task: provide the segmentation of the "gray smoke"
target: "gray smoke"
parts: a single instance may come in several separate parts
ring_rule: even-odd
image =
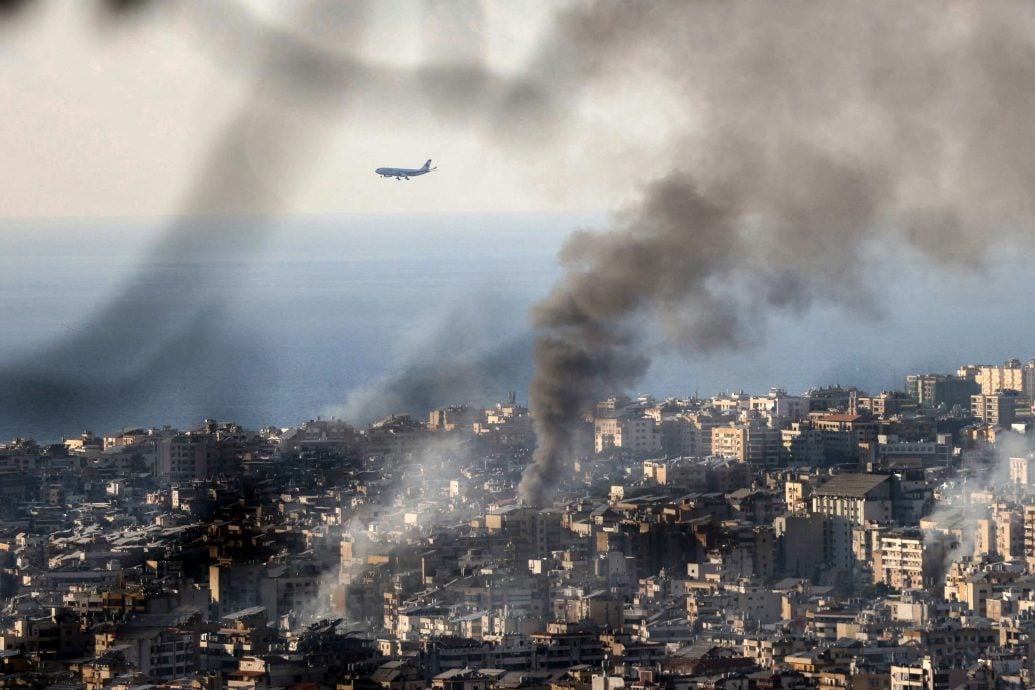
[[[187,27],[190,35],[218,63],[249,85],[243,103],[215,139],[186,197],[146,263],[166,265],[169,288],[162,304],[141,303],[137,298],[156,277],[144,271],[128,283],[116,299],[90,318],[85,332],[52,343],[30,358],[0,365],[0,418],[13,429],[80,424],[96,409],[133,411],[144,400],[173,391],[192,397],[200,414],[205,414],[262,362],[243,362],[227,342],[242,337],[225,329],[227,290],[207,278],[219,257],[245,263],[265,246],[278,214],[306,180],[305,172],[344,118],[389,109],[395,118],[425,104],[444,120],[462,114],[502,139],[520,124],[520,111],[505,112],[512,93],[535,94],[538,88],[528,81],[500,77],[486,67],[477,1],[426,2],[426,19],[442,42],[451,35],[453,48],[441,59],[413,68],[398,68],[366,60],[359,52],[374,5],[369,2],[307,2],[277,21],[266,19],[237,2],[118,2],[109,0],[93,5],[105,31],[136,31],[142,21],[167,22],[175,32]],[[42,2],[0,3],[0,18],[10,25]],[[527,102],[542,105],[543,98],[528,97]],[[238,216],[212,218],[210,213]]]
[[[214,269],[210,258],[222,256],[244,261],[262,246],[272,224],[268,216],[290,195],[297,180],[292,163],[311,155],[331,123],[328,109],[340,92],[329,88],[318,69],[299,75],[301,59],[292,46],[273,33],[253,33],[248,43],[265,58],[251,66],[251,94],[214,143],[174,221],[151,254],[169,267],[169,300],[161,305],[147,304],[134,299],[155,276],[143,273],[126,285],[122,294],[92,319],[86,333],[51,345],[27,361],[18,362],[1,371],[3,414],[10,421],[47,419],[56,425],[79,419],[83,409],[117,400],[130,409],[143,397],[182,386],[191,389],[200,411],[221,395],[219,390],[243,374],[227,356],[221,322],[225,297],[206,275]],[[254,214],[246,219],[216,221],[199,217],[215,210]],[[104,4],[103,8],[117,16],[140,3]],[[174,381],[158,380],[172,373]]]
[[[1032,451],[1032,441],[1024,435],[1012,432],[1000,432],[993,445],[964,450],[960,464],[961,474],[950,484],[939,489],[939,496],[928,519],[941,530],[950,530],[958,537],[946,552],[940,569],[941,575],[948,575],[951,565],[955,562],[968,560],[974,557],[977,538],[976,532],[979,519],[990,517],[989,505],[973,501],[974,496],[984,491],[996,497],[997,501],[1017,501],[1024,487],[1011,479],[1010,458],[1028,456]]]
[[[328,416],[339,417],[364,426],[392,414],[405,413],[421,419],[430,410],[462,402],[466,404],[488,406],[501,399],[507,392],[527,389],[531,376],[531,364],[529,354],[532,349],[532,335],[524,335],[484,350],[468,347],[458,336],[442,335],[436,342],[434,349],[418,361],[407,363],[399,372],[391,372],[370,385],[357,388],[351,391],[344,405],[332,407],[324,413]]]
[[[645,374],[655,348],[701,353],[750,345],[764,332],[765,315],[775,309],[801,312],[818,300],[845,306],[865,315],[879,314],[879,291],[866,283],[867,265],[879,249],[915,252],[950,269],[979,262],[985,249],[1020,238],[1032,227],[1035,129],[1033,6],[1019,2],[864,2],[835,3],[599,2],[580,4],[560,19],[558,37],[548,52],[565,56],[568,92],[664,80],[678,107],[661,164],[671,171],[645,187],[641,200],[604,233],[573,235],[562,255],[569,274],[534,311],[536,370],[530,396],[540,446],[519,490],[526,503],[544,504],[571,457],[574,428],[584,409],[608,392],[620,392]]]

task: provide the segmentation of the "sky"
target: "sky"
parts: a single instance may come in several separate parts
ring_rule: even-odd
[[[630,177],[614,171],[631,148],[639,150],[655,136],[650,125],[657,117],[638,111],[631,93],[619,109],[579,105],[580,134],[545,147],[507,146],[491,131],[507,113],[483,114],[495,104],[469,101],[458,95],[454,109],[433,101],[404,81],[401,90],[390,85],[418,65],[476,63],[497,79],[515,78],[531,68],[554,13],[564,3],[529,0],[518,3],[462,2],[454,3],[374,2],[361,31],[346,44],[338,34],[326,36],[298,16],[300,3],[251,0],[244,2],[154,2],[116,22],[104,16],[94,1],[46,0],[29,5],[0,31],[0,137],[4,142],[5,169],[13,172],[0,190],[0,214],[14,218],[161,216],[180,213],[196,178],[225,128],[238,125],[239,110],[251,107],[260,67],[268,52],[266,32],[254,24],[317,44],[322,54],[364,61],[375,75],[343,85],[343,99],[320,111],[319,141],[305,157],[289,164],[295,183],[286,194],[276,179],[262,180],[263,163],[254,166],[280,213],[429,212],[598,210],[617,206]],[[371,174],[379,165],[416,167],[429,157],[438,165],[435,184],[400,186]],[[308,129],[313,110],[303,97],[278,104],[298,118],[277,134],[279,145],[288,147]],[[621,137],[597,138],[590,132],[615,117],[628,121],[639,115],[639,144],[632,148]],[[269,155],[270,132],[258,125],[244,134],[243,163]],[[215,200],[191,212],[266,212],[266,204],[256,209]],[[614,166],[605,177],[592,172],[601,166]]]

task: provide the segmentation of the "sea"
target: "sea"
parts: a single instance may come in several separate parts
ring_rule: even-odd
[[[611,219],[600,213],[550,213],[296,216],[275,218],[105,219],[9,219],[0,221],[0,443],[19,436],[54,442],[87,431],[104,434],[135,427],[193,428],[205,419],[239,422],[249,428],[292,426],[308,419],[341,417],[361,426],[391,413],[424,416],[429,408],[454,403],[488,405],[514,395],[524,403],[533,371],[530,309],[565,277],[557,253],[575,229],[605,232]],[[1022,255],[1004,250],[991,265],[933,266],[906,251],[893,251],[871,266],[873,307],[864,314],[821,299],[803,312],[763,316],[754,342],[704,356],[652,346],[653,368],[630,394],[677,396],[782,387],[793,393],[821,385],[855,385],[871,392],[901,388],[906,373],[955,370],[961,363],[1035,357],[1035,308],[1025,296],[1034,272]]]

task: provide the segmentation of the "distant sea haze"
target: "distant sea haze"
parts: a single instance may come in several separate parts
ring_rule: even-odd
[[[0,230],[0,442],[20,435],[53,442],[88,429],[100,434],[134,426],[193,426],[206,418],[237,421],[249,427],[288,426],[316,416],[343,415],[359,425],[395,411],[423,415],[429,407],[454,403],[489,404],[513,391],[524,401],[532,371],[528,310],[563,275],[555,255],[571,229],[605,227],[606,219],[597,214],[485,214],[479,215],[296,217],[275,220],[275,230],[264,244],[238,253],[223,247],[209,255],[169,256],[154,252],[164,224],[138,220],[5,220]],[[901,387],[904,375],[916,371],[953,371],[960,363],[1035,357],[1035,306],[1016,300],[988,300],[989,294],[1020,295],[1033,277],[1031,268],[1010,259],[993,275],[958,275],[951,281],[916,258],[891,255],[874,278],[887,286],[878,318],[866,319],[828,307],[761,323],[757,345],[706,357],[662,356],[639,391],[662,396],[781,386],[793,391],[836,382],[875,391]],[[230,223],[246,243],[248,219],[198,219],[197,229],[219,234]]]

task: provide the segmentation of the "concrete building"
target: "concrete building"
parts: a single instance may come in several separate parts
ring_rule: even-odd
[[[891,683],[891,690],[950,690],[964,683],[967,679],[966,669],[960,668],[947,668],[933,660],[932,656],[927,655],[917,662],[910,664],[893,664],[890,669]]]
[[[157,445],[157,476],[164,481],[173,483],[199,480],[207,478],[216,455],[215,439],[209,434],[203,433],[188,432],[183,434],[162,438]]]
[[[474,423],[485,417],[485,413],[465,405],[453,405],[443,408],[434,409],[429,412],[428,427],[431,430],[450,431],[473,428]]]
[[[824,564],[831,561],[830,546],[827,542],[829,538],[829,518],[821,515],[782,515],[774,519],[774,534],[776,538],[777,558],[776,564],[778,572],[786,577],[813,578]]]
[[[770,428],[758,422],[753,423],[738,423],[712,428],[712,441],[711,454],[752,464],[773,466],[779,464],[785,458],[782,435],[779,430]]]
[[[992,525],[994,529],[995,543],[995,555],[1006,560],[1011,560],[1024,558],[1024,541],[1025,537],[1024,522],[1024,516],[1022,512],[1013,507],[1003,507],[994,509],[992,520]]]
[[[896,434],[878,434],[875,450],[875,460],[882,462],[889,462],[893,463],[901,460],[918,459],[924,467],[939,465],[944,466],[949,464],[952,456],[953,446],[950,434],[937,434],[934,440],[927,440],[913,441],[901,439]]]
[[[515,562],[524,563],[530,560],[548,555],[553,550],[561,547],[561,513],[547,510],[538,510],[527,506],[509,505],[487,513],[484,518],[486,530],[489,535],[501,535],[509,540]]]
[[[650,417],[624,413],[619,413],[612,416],[597,416],[594,421],[594,449],[598,453],[610,448],[621,448],[637,452],[655,453],[662,450],[662,435],[654,420]]]
[[[917,530],[904,530],[881,534],[877,539],[877,546],[873,554],[873,577],[875,583],[882,583],[898,589],[927,588],[941,581],[946,550],[945,540],[931,534],[926,535]]]
[[[971,414],[985,424],[1007,426],[1020,419],[1030,418],[1031,412],[1031,399],[1013,391],[1000,391],[992,394],[982,394],[971,396]]]
[[[717,419],[695,414],[677,414],[663,417],[660,422],[660,430],[663,450],[670,455],[696,456],[701,457],[711,454],[712,442],[712,429],[722,423]]]
[[[784,481],[784,502],[788,511],[793,512],[800,512],[806,510],[811,504],[812,483],[808,477],[800,477],[798,478],[789,478]]]
[[[741,462],[746,462],[748,455],[748,428],[743,425],[729,425],[712,428],[712,435],[711,454],[725,458],[735,459]]]
[[[710,465],[696,458],[688,457],[682,457],[669,460],[650,460],[644,461],[644,479],[651,479],[661,486],[678,486],[688,491],[705,492],[709,487],[709,475]]]
[[[891,482],[890,475],[850,473],[842,473],[835,476],[812,491],[812,509],[815,513],[844,519],[853,524],[864,525],[869,522],[873,522],[885,524],[890,522],[892,517]]]
[[[973,381],[979,386],[981,395],[992,395],[1004,390],[1009,390],[1020,392],[1025,391],[1025,368],[1032,368],[1032,363],[1023,366],[1018,359],[1012,359],[1001,365],[989,365],[985,364],[967,365],[958,369],[957,376]]]
[[[1028,564],[1030,570],[1035,569],[1035,505],[1031,504],[1023,505],[1024,557]]]
[[[791,463],[802,465],[822,465],[825,459],[824,435],[822,431],[814,428],[809,423],[793,422],[788,427],[780,430],[783,453]]]
[[[858,397],[857,402],[857,410],[862,411],[867,411],[874,416],[884,419],[897,415],[906,414],[915,412],[918,405],[916,399],[905,393],[897,391],[887,391],[875,396]]]
[[[1027,486],[1035,483],[1035,454],[1030,454],[1026,456],[1009,458],[1009,474],[1011,483]]]
[[[860,448],[865,444],[871,444],[875,441],[878,429],[872,416],[856,414],[823,414],[815,413],[810,415],[813,426],[822,433],[825,457],[829,461],[834,460],[843,462],[857,460],[860,456]]]
[[[955,406],[968,407],[970,403],[970,396],[981,393],[981,386],[974,380],[950,374],[914,374],[906,376],[906,394],[915,399],[920,407],[931,409],[942,407],[950,409]]]
[[[758,396],[750,398],[750,409],[764,414],[772,420],[796,421],[805,417],[809,411],[809,401],[806,397],[788,395],[784,389],[774,388],[765,396]]]

